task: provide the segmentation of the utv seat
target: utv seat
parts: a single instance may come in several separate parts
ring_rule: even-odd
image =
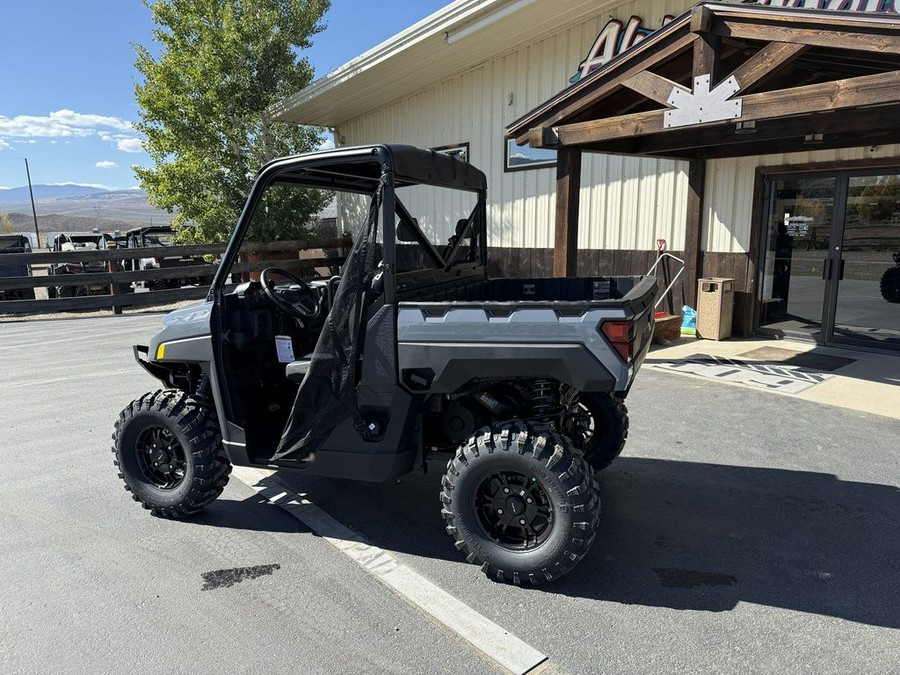
[[[303,380],[308,371],[311,360],[311,356],[288,363],[286,366],[285,372],[287,380],[300,384]]]

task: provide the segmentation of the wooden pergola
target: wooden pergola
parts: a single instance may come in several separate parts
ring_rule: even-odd
[[[900,22],[895,15],[775,8],[768,6],[700,3],[604,66],[510,125],[506,132],[521,144],[558,150],[554,275],[567,277],[576,273],[581,155],[588,152],[664,157],[689,160],[689,190],[685,232],[688,293],[696,287],[701,255],[702,204],[707,159],[894,143],[900,138]],[[749,258],[754,278],[756,261],[751,250]]]

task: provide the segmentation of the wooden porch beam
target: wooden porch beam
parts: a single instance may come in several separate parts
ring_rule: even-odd
[[[580,184],[582,152],[577,149],[564,149],[559,151],[557,161],[557,180],[555,241],[553,257],[553,277],[568,277],[577,276],[578,230],[578,223],[580,203]]]
[[[776,72],[780,68],[786,65],[809,49],[809,45],[783,42],[771,42],[751,57],[743,64],[734,70],[731,74],[736,79],[741,91],[745,91],[753,85]]]
[[[836,30],[827,27],[813,28],[797,25],[758,22],[754,23],[738,20],[716,18],[713,22],[711,29],[712,35],[742,39],[758,40],[766,42],[786,42],[835,48],[842,50],[851,50],[881,53],[900,53],[900,35],[875,32]]]
[[[704,75],[710,75],[710,88],[714,87],[719,81],[718,74],[719,53],[721,45],[720,37],[705,32],[698,35],[693,45],[693,77]],[[709,10],[709,8],[701,5],[704,9]]]
[[[688,93],[690,90],[675,82],[669,79],[648,71],[641,71],[623,83],[624,86],[656,102],[666,105],[673,89],[680,89]]]
[[[697,283],[701,273],[700,267],[702,243],[703,204],[705,187],[706,160],[701,159],[689,161],[687,204],[685,228],[685,287],[683,295],[686,304],[695,307]]]
[[[582,92],[567,92],[566,101],[560,101],[558,105],[566,104],[553,114],[542,121],[541,126],[548,127],[605,97],[623,85],[625,81],[654,64],[662,61],[690,46],[696,36],[690,33],[683,35],[674,34],[668,41],[660,42],[653,51],[652,63],[646,63],[636,56],[641,50],[649,47],[650,40],[643,41],[629,50],[628,63],[622,65],[620,75],[595,86],[594,90],[588,89]],[[521,131],[516,137],[516,143],[523,144],[529,140],[529,131]]]
[[[863,107],[896,102],[900,88],[900,70],[828,82],[743,96],[743,112],[738,121],[752,121],[783,118],[819,112]],[[608,140],[647,135],[665,132],[663,109],[598,120],[562,125],[555,128],[559,146],[563,147],[596,143]],[[673,133],[687,129],[713,128],[724,123],[716,122],[706,125],[697,125],[667,131]],[[734,124],[730,121],[723,124]]]

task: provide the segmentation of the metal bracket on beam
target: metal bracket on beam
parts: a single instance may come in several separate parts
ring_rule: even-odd
[[[673,88],[667,103],[675,109],[664,111],[664,129],[741,118],[743,99],[727,100],[741,89],[733,75],[710,91],[710,75],[702,75],[694,78],[693,92],[688,92],[680,87]]]

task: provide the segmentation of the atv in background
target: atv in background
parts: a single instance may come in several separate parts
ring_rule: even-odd
[[[883,274],[880,281],[880,291],[885,300],[892,303],[900,303],[900,252],[892,254],[896,265],[887,269]]]
[[[108,234],[96,232],[86,233],[63,233],[56,236],[50,245],[52,252],[72,252],[73,261],[50,264],[47,275],[60,277],[57,286],[48,288],[48,298],[62,298],[80,296],[105,294],[109,292],[109,283],[85,284],[66,284],[66,275],[101,273],[109,272],[109,264],[103,261],[79,262],[76,255],[80,252],[103,250],[116,247],[113,238]]]
[[[33,253],[29,238],[24,235],[11,234],[7,235],[0,235],[0,256],[6,254]],[[31,266],[25,263],[13,264],[7,264],[0,258],[0,277],[26,277],[33,276]],[[0,300],[35,300],[34,288],[29,289],[0,290]]]
[[[128,230],[123,236],[125,247],[136,250],[136,254],[141,256],[126,261],[125,268],[129,271],[191,267],[205,264],[204,256],[168,256],[162,257],[154,255],[153,248],[173,246],[174,228],[170,226],[147,226]],[[205,275],[151,280],[144,282],[149,290],[160,290],[191,285],[207,286],[212,283],[213,273]]]

